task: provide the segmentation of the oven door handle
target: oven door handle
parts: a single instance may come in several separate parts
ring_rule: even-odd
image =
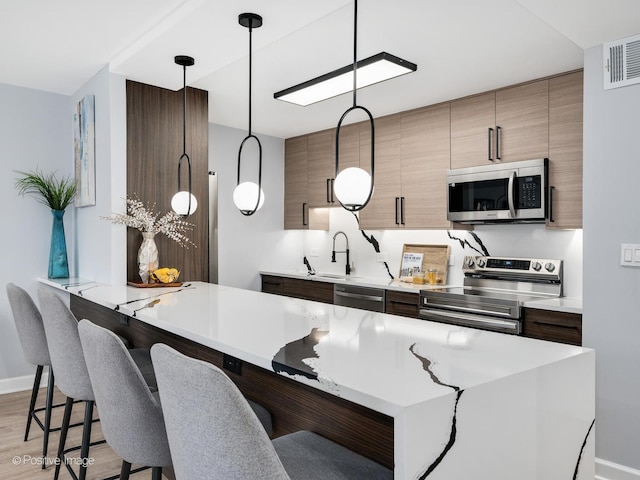
[[[509,311],[499,311],[478,309],[470,307],[465,307],[456,305],[455,307],[441,304],[433,304],[435,305],[429,309],[429,303],[425,301],[424,305],[428,307],[424,310],[447,310],[459,312],[466,312],[474,314],[489,315],[496,317],[501,317],[513,319],[519,318],[519,307],[505,307]]]
[[[511,219],[516,217],[514,192],[514,188],[516,176],[516,172],[512,171],[509,177],[508,186],[508,203],[510,215]]]
[[[474,327],[484,327],[488,329],[495,330],[504,331],[516,334],[521,334],[521,325],[519,321],[515,320],[504,320],[459,312],[453,312],[429,309],[420,309],[420,317],[427,320],[443,321],[449,323]]]

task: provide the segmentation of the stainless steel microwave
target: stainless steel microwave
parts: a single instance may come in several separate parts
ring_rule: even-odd
[[[515,162],[448,170],[447,175],[447,217],[449,221],[468,224],[499,223],[543,223],[547,217],[548,159],[537,159],[527,161]]]

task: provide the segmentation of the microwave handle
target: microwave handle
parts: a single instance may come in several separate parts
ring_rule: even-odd
[[[514,193],[514,189],[516,177],[516,172],[512,171],[509,177],[508,188],[508,204],[511,218],[516,218],[515,204]]]

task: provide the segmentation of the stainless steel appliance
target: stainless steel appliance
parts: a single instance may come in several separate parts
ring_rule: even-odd
[[[363,309],[376,312],[384,312],[385,306],[385,290],[381,289],[354,285],[334,284],[334,304],[339,305]]]
[[[450,170],[447,173],[447,218],[451,221],[468,224],[495,223],[543,223],[547,217],[548,159],[532,160]]]
[[[563,264],[562,260],[532,258],[513,258],[482,256],[465,256],[463,265],[464,279],[462,287],[446,287],[441,289],[425,290],[420,291],[420,317],[424,319],[514,334],[522,334],[522,303],[535,299],[556,298],[562,296],[562,278]]]

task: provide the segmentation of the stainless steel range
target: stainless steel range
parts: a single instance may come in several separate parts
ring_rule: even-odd
[[[518,335],[522,333],[522,304],[528,300],[562,297],[562,276],[563,264],[562,260],[531,258],[513,258],[482,256],[465,256],[463,264],[464,279],[463,287],[447,287],[439,289],[424,290],[420,291],[420,315],[423,319],[496,331]]]

